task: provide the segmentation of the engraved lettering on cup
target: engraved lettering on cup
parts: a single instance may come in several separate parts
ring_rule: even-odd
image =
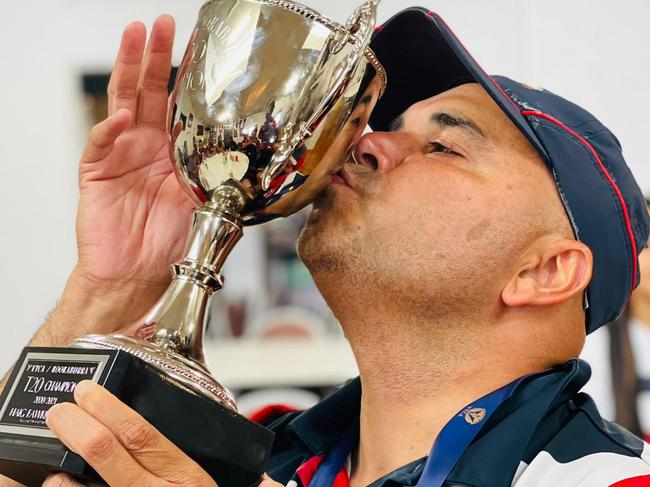
[[[207,51],[207,43],[205,39],[200,40],[196,41],[192,44],[192,59],[194,63],[198,63],[204,59]]]
[[[229,25],[225,24],[224,21],[215,16],[208,19],[206,19],[205,28],[210,31],[211,35],[212,35],[222,40],[226,39],[228,35],[232,29]]]
[[[205,83],[205,76],[203,71],[196,71],[192,73],[188,73],[190,74],[189,82],[188,86],[191,91],[196,91],[204,87]]]
[[[186,90],[195,91],[199,90],[205,86],[205,74],[201,71],[196,71],[192,72],[189,72],[184,75],[183,82]]]

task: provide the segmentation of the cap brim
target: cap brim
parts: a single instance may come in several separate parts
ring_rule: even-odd
[[[388,84],[385,92],[371,116],[370,123],[371,128],[376,131],[388,131],[391,127],[391,123],[413,104],[436,95],[460,85],[471,82],[476,82],[480,84],[545,159],[549,159],[545,149],[521,114],[519,107],[480,66],[462,44],[440,16],[423,8],[413,7],[398,13],[377,30],[372,39],[371,47],[387,71]]]

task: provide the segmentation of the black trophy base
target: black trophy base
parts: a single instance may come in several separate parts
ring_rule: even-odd
[[[0,398],[0,473],[30,487],[40,486],[47,475],[58,472],[65,472],[83,481],[103,482],[96,472],[79,456],[66,448],[49,430],[44,422],[45,414],[50,407],[59,402],[73,402],[73,392],[75,384],[89,378],[101,384],[141,415],[209,473],[220,487],[249,487],[259,483],[273,438],[272,432],[215,402],[189,392],[172,383],[160,372],[134,356],[116,350],[93,350],[74,348],[55,348],[29,347],[24,350]]]

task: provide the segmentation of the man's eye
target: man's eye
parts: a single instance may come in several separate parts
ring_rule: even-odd
[[[442,153],[452,155],[459,155],[458,153],[450,149],[442,144],[438,142],[432,142],[428,144],[428,148],[430,153]]]

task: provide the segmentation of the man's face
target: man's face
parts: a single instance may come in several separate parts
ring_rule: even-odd
[[[360,293],[369,292],[398,299],[411,306],[433,307],[438,311],[457,312],[478,306],[488,306],[498,313],[498,298],[504,285],[517,269],[517,259],[528,244],[548,231],[566,232],[570,228],[550,173],[534,149],[478,84],[466,84],[411,106],[395,123],[392,131],[366,134],[356,146],[354,155],[358,164],[348,162],[323,195],[317,201],[299,242],[299,254],[322,289],[334,280],[352,281]]]

